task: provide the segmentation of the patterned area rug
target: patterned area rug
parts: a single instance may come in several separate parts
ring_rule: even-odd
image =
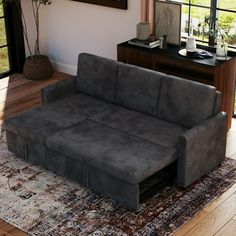
[[[7,151],[5,136],[1,135],[0,141],[0,218],[27,232],[31,235],[50,236],[83,236],[90,235],[94,236],[115,235],[138,235],[142,236],[147,235],[170,235],[179,227],[185,223],[195,215],[205,206],[220,195],[236,182],[236,161],[228,159],[217,169],[207,176],[203,177],[196,183],[189,188],[184,190],[179,188],[169,181],[165,181],[165,175],[156,178],[161,186],[155,195],[146,199],[140,206],[139,211],[132,211],[113,201],[84,188],[77,184],[66,179],[57,176],[51,172],[45,170],[37,166],[34,166],[19,159]]]

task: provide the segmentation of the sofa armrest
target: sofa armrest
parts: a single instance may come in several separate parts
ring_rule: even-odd
[[[72,78],[58,82],[58,83],[50,85],[46,87],[41,89],[42,104],[47,104],[58,99],[71,95],[75,93],[76,93],[76,77],[72,77]]]
[[[177,173],[177,184],[182,187],[186,187],[202,176],[218,166],[225,158],[226,145],[227,127],[227,114],[224,112],[222,112],[217,114],[200,125],[196,126],[189,130],[179,137],[178,144],[178,150]]]

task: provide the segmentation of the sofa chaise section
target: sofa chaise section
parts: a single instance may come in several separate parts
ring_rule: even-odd
[[[86,119],[87,117],[109,108],[112,105],[104,101],[95,99],[86,95],[80,94],[75,94],[62,99],[60,99],[51,103],[18,115],[10,119],[4,123],[4,129],[8,131],[6,133],[7,137],[8,149],[25,159],[44,166],[45,168],[45,138],[63,129]]]
[[[78,77],[63,81],[60,82],[42,89],[42,98],[43,106],[23,113],[7,120],[3,125],[3,129],[6,130],[8,149],[23,158],[45,167],[45,138],[50,135],[62,129],[70,126],[90,116],[111,106],[115,96],[115,83],[118,66],[114,61],[104,58],[101,61],[100,57],[94,56],[88,54],[87,57],[80,56],[83,65],[80,71],[80,80],[78,82]],[[82,81],[83,86],[81,86],[84,93],[78,93],[76,86],[81,83],[80,81]],[[106,89],[108,83],[109,85],[109,96],[103,95],[102,91]],[[88,79],[87,90],[83,88],[84,77]],[[99,70],[91,70],[91,68],[87,70],[87,66],[91,66],[93,68],[99,68]],[[86,96],[89,92],[94,96]],[[90,86],[91,80],[94,86]],[[97,96],[103,98],[97,100]],[[111,81],[109,84],[107,80]],[[80,63],[78,67],[81,67]]]

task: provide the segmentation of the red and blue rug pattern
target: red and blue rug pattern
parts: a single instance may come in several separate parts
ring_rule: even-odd
[[[35,166],[20,159],[8,151],[4,135],[2,135],[0,143],[0,218],[27,232],[31,235],[50,236],[85,236],[89,235],[93,236],[116,235],[120,236],[131,235],[138,235],[142,236],[147,235],[170,235],[177,229],[193,217],[208,204],[218,197],[236,182],[236,161],[227,158],[224,163],[208,175],[203,177],[187,189],[182,189],[177,186],[172,181],[165,181],[165,173],[154,177],[151,181],[160,186],[154,195],[145,199],[140,205],[139,211],[133,211],[128,209],[120,204],[84,188],[78,184],[67,179],[58,176],[38,166]]]

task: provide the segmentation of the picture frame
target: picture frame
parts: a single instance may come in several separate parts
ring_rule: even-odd
[[[154,2],[154,25],[155,37],[158,39],[164,35],[167,35],[167,43],[175,45],[180,45],[181,43],[181,22],[182,10],[182,6],[180,3],[172,2],[168,2],[156,0]]]
[[[109,7],[121,9],[126,10],[128,7],[128,0],[72,0],[74,1],[86,3],[98,5]]]

